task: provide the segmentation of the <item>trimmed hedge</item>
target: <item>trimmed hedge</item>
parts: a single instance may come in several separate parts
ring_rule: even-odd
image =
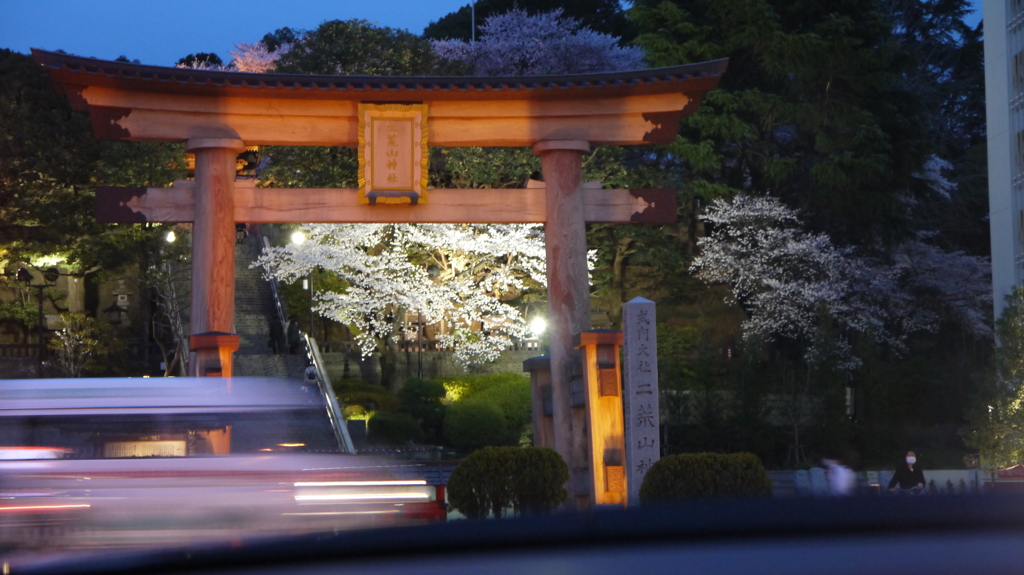
[[[508,433],[504,416],[501,410],[491,402],[471,400],[465,400],[454,403],[449,409],[444,419],[443,429],[445,439],[458,449],[465,451],[471,451],[488,446],[502,445],[507,443]]]
[[[448,498],[453,507],[470,519],[480,519],[492,515],[496,518],[501,518],[510,506],[516,515],[550,513],[568,497],[563,485],[569,478],[568,467],[559,455],[550,448],[532,447],[485,447],[467,456],[451,474],[447,487]]]
[[[712,453],[670,455],[655,463],[646,474],[639,493],[640,501],[643,505],[664,501],[698,498],[772,496],[772,484],[762,463],[756,455],[749,453],[719,454]]]
[[[373,444],[396,445],[403,445],[409,442],[419,443],[423,441],[423,431],[418,422],[409,414],[401,413],[382,413],[378,412],[369,419],[367,431],[368,440]]]
[[[494,374],[487,374],[439,379],[446,391],[446,400],[450,403],[468,399],[493,387],[508,384],[517,384],[524,385],[529,389],[529,377],[516,373],[498,373]]]
[[[523,378],[524,381],[513,381],[503,382],[471,396],[470,401],[479,401],[488,402],[496,406],[502,412],[507,433],[506,438],[503,443],[513,445],[517,444],[525,426],[532,421],[532,393],[528,379]]]
[[[513,373],[499,373],[443,379],[439,381],[445,388],[445,401],[450,405],[444,427],[444,436],[449,443],[458,449],[471,450],[485,446],[518,445],[532,417],[530,381],[528,377]],[[477,413],[486,408],[469,408],[461,406],[473,403],[477,405],[486,403],[494,407],[500,414],[499,421],[503,422],[504,434],[495,434],[492,422],[481,423],[486,427],[476,430],[459,422],[451,425],[446,420],[453,415],[457,418],[469,417],[466,412]]]
[[[570,479],[567,464],[555,450],[545,447],[520,447],[516,449],[514,484],[512,490],[512,503],[517,515],[527,514],[532,515],[551,514],[569,495],[563,486]]]

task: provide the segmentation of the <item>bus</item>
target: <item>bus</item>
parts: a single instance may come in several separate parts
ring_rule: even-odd
[[[443,489],[409,473],[406,466],[352,452],[336,404],[317,383],[261,378],[106,378],[96,379],[0,380],[0,550],[38,546],[84,547],[181,543],[247,535],[291,534],[441,520],[446,517]]]

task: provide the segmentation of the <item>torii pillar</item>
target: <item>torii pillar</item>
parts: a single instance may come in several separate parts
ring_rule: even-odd
[[[232,352],[237,351],[239,337],[234,334],[235,251],[235,198],[236,156],[245,149],[244,141],[234,138],[192,138],[187,141],[187,151],[195,154],[195,205],[192,235],[192,259],[190,323],[190,349],[194,354],[190,366],[190,376],[218,375],[228,377],[232,376]]]
[[[575,348],[574,337],[590,328],[590,312],[586,233],[582,185],[582,155],[590,150],[589,142],[576,140],[549,140],[536,143],[532,152],[541,156],[543,175],[546,187],[547,220],[545,226],[547,266],[550,363],[554,446],[570,468],[570,479],[567,485],[570,506],[586,509],[592,500],[589,488],[590,463],[585,409],[573,406],[571,389],[574,381],[583,379],[581,352]]]

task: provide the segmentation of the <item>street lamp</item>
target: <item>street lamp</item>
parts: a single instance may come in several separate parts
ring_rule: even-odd
[[[417,377],[422,380],[422,360],[424,324],[421,310],[417,310]],[[432,280],[436,280],[440,274],[440,267],[434,264],[431,264],[427,266],[428,277]]]
[[[43,289],[53,284],[59,279],[60,273],[57,268],[52,267],[43,272],[43,280],[48,283],[32,284],[32,275],[30,271],[25,268],[20,268],[17,274],[17,281],[25,283],[25,288],[37,288],[38,310],[38,332],[37,336],[39,349],[37,356],[37,378],[42,378],[43,369],[42,367],[45,350],[44,331],[43,300]]]
[[[296,230],[291,234],[290,238],[292,243],[296,245],[301,245],[305,242],[306,238],[304,233],[300,230]]]
[[[546,320],[540,316],[535,316],[530,325],[530,330],[535,336],[539,338],[543,333],[546,330],[547,324]]]
[[[313,276],[313,270],[310,270],[308,278],[302,278],[302,286],[303,290],[308,290],[309,300],[309,336],[313,338],[314,320],[314,313],[313,309],[314,301],[313,286],[312,282]]]

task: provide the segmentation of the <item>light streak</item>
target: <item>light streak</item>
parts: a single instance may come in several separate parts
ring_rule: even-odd
[[[89,504],[67,504],[65,505],[45,505],[23,506],[0,507],[0,513],[16,511],[52,510],[79,508],[88,508],[92,506]]]
[[[355,501],[378,500],[416,499],[429,500],[429,495],[425,493],[409,492],[398,492],[394,493],[362,493],[340,494],[310,495],[295,495],[295,501]]]
[[[426,480],[382,480],[380,481],[346,481],[324,482],[298,482],[294,483],[294,487],[309,487],[364,486],[403,486],[426,485]]]

